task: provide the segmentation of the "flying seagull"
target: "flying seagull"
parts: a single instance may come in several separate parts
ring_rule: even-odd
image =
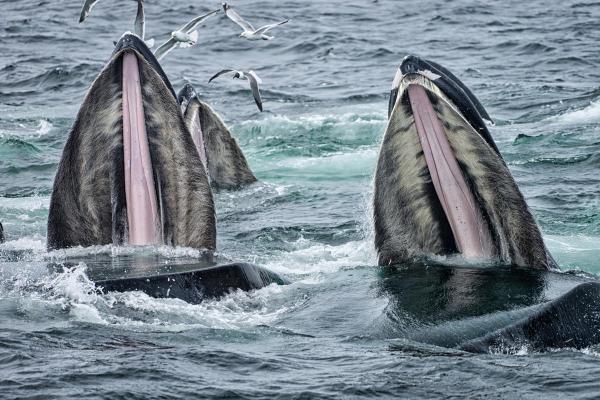
[[[194,18],[178,30],[171,33],[171,38],[157,48],[154,54],[158,61],[161,59],[176,46],[183,47],[189,47],[196,44],[198,37],[198,32],[196,29],[200,23],[201,23],[206,19],[219,11],[218,9]]]
[[[144,0],[136,0],[137,4],[137,9],[136,18],[134,24],[134,33],[143,40],[145,41],[146,45],[150,48],[152,48],[154,44],[154,39],[145,40],[145,21],[144,4]]]
[[[137,2],[137,9],[136,18],[134,24],[134,33],[143,40],[145,40],[145,25],[144,0],[133,0]],[[92,7],[99,1],[97,0],[85,0],[80,16],[79,22],[82,22],[90,15]],[[145,41],[146,45],[151,48],[154,44],[154,39],[150,39]]]
[[[89,15],[93,6],[97,3],[98,0],[85,0],[84,4],[82,8],[80,16],[79,23],[82,23]]]
[[[209,83],[213,80],[220,76],[228,73],[232,73],[233,78],[241,79],[245,79],[249,81],[250,86],[255,101],[258,108],[262,113],[263,109],[262,102],[258,84],[262,84],[262,80],[257,76],[255,72],[251,70],[247,72],[231,69],[223,69],[209,79]]]
[[[250,40],[270,40],[274,37],[266,35],[266,32],[277,26],[287,23],[290,19],[287,19],[279,23],[269,24],[256,29],[248,22],[241,17],[233,8],[226,3],[223,3],[222,5],[226,16],[238,25],[243,29],[243,32],[239,35]]]

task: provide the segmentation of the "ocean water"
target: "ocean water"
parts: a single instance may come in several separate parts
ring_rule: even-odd
[[[107,246],[46,253],[46,223],[52,182],[67,134],[86,91],[112,51],[113,41],[132,26],[136,8],[133,1],[100,0],[85,24],[78,24],[80,1],[1,0],[0,5],[0,214],[8,241],[0,247],[0,398],[303,398],[597,398],[599,391],[600,356],[596,349],[473,355],[418,344],[397,346],[394,339],[377,330],[390,300],[377,290],[379,275],[373,246],[371,212],[372,181],[379,145],[386,123],[388,93],[396,68],[405,55],[414,53],[447,66],[474,91],[496,122],[491,131],[544,234],[546,243],[562,269],[600,273],[600,3],[589,1],[436,1],[360,0],[307,1],[241,0],[234,4],[242,15],[259,24],[291,17],[290,23],[273,30],[275,41],[248,42],[237,37],[239,29],[221,14],[203,24],[198,46],[172,51],[162,64],[176,90],[189,81],[228,123],[260,182],[242,191],[216,193],[219,252],[232,259],[256,263],[286,276],[292,284],[232,294],[194,306],[175,299],[154,299],[139,293],[99,293],[87,277],[85,262],[63,274],[50,274],[44,265],[50,260],[134,251]],[[147,35],[160,41],[195,15],[220,7],[218,2],[146,1]],[[208,78],[224,67],[254,69],[263,80],[264,113],[258,113],[244,82],[223,79],[207,85]],[[194,257],[195,249],[152,249],[164,258]]]

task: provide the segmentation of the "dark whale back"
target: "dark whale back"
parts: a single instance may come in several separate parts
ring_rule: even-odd
[[[504,328],[501,328],[482,337],[471,340],[461,345],[460,349],[472,352],[515,352],[524,348],[533,351],[539,351],[551,348],[572,348],[581,349],[600,343],[600,282],[589,282],[581,284],[559,298],[544,305],[538,310]]]
[[[581,348],[600,343],[600,283],[592,276],[583,276],[524,268],[487,266],[479,267],[457,267],[416,263],[400,268],[385,267],[381,269],[378,285],[380,295],[389,298],[389,303],[381,323],[386,337],[423,343],[472,352],[518,351],[524,348],[536,351],[568,347]]]

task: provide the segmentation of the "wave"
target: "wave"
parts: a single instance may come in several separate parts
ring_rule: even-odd
[[[571,156],[563,157],[547,157],[543,156],[531,158],[526,160],[517,160],[509,162],[509,165],[568,165],[584,163],[588,163],[588,161],[592,161],[592,162],[598,158],[597,154],[591,153],[587,154],[583,154]]]
[[[178,299],[153,298],[141,292],[106,293],[86,276],[86,264],[82,262],[75,267],[67,268],[61,273],[40,274],[40,270],[33,270],[17,272],[11,276],[3,275],[0,289],[4,297],[19,296],[22,314],[68,314],[69,320],[82,323],[117,326],[122,329],[151,332],[179,332],[194,329],[213,329],[236,330],[252,327],[271,325],[282,315],[304,302],[303,298],[286,297],[283,292],[289,289],[274,284],[253,292],[234,291],[219,299],[206,301],[194,305]]]
[[[23,154],[41,153],[41,149],[36,146],[35,145],[17,137],[11,136],[3,138],[0,133],[0,153],[6,151],[17,151]]]
[[[561,115],[555,116],[548,118],[549,121],[569,124],[581,124],[600,123],[600,100],[596,100],[591,102],[590,104],[582,109],[569,111]]]
[[[562,270],[582,270],[589,273],[600,275],[600,265],[596,260],[600,259],[600,237],[580,235],[568,235],[564,236],[552,235],[544,235],[544,239],[551,253],[555,258],[559,264]]]
[[[383,133],[386,122],[385,114],[377,113],[347,113],[339,115],[334,114],[326,115],[311,115],[292,118],[279,115],[266,118],[262,120],[254,120],[241,123],[233,127],[233,132],[240,140],[242,147],[258,148],[260,153],[265,156],[282,158],[293,156],[316,157],[335,153],[355,150],[359,147],[373,145],[379,141],[379,135],[373,135],[373,131]]]

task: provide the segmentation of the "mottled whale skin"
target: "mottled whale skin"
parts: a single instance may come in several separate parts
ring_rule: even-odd
[[[487,266],[456,266],[415,263],[405,263],[402,268],[384,267],[379,271],[378,294],[388,298],[388,304],[377,326],[384,332],[384,336],[398,340],[398,346],[406,346],[413,342],[424,343],[441,347],[477,353],[515,353],[525,351],[545,351],[553,349],[572,348],[580,349],[600,344],[600,284],[594,275],[562,273],[530,268]]]
[[[482,105],[458,78],[439,65],[411,55],[402,62],[392,88],[389,119],[380,150],[374,182],[374,207],[375,241],[380,265],[389,265],[425,256],[461,253],[468,258],[484,259],[503,264],[542,269],[556,269],[556,264],[545,247],[541,233],[523,197],[483,121],[489,118]]]
[[[185,122],[190,132],[208,174],[210,182],[213,188],[231,190],[239,189],[257,181],[241,149],[221,118],[207,103],[201,100],[191,84],[186,84],[178,94],[178,99]]]
[[[210,249],[216,248],[215,214],[211,189],[200,159],[181,115],[174,91],[158,62],[141,39],[131,34],[125,34],[117,44],[113,54],[88,91],[67,140],[55,179],[50,206],[48,224],[48,249],[109,244],[127,244],[129,239],[129,223],[125,184],[124,133],[124,58],[139,66],[139,108],[143,108],[143,115],[136,115],[145,129],[152,171],[147,172],[154,187],[149,187],[151,201],[155,195],[159,225],[159,244]]]

